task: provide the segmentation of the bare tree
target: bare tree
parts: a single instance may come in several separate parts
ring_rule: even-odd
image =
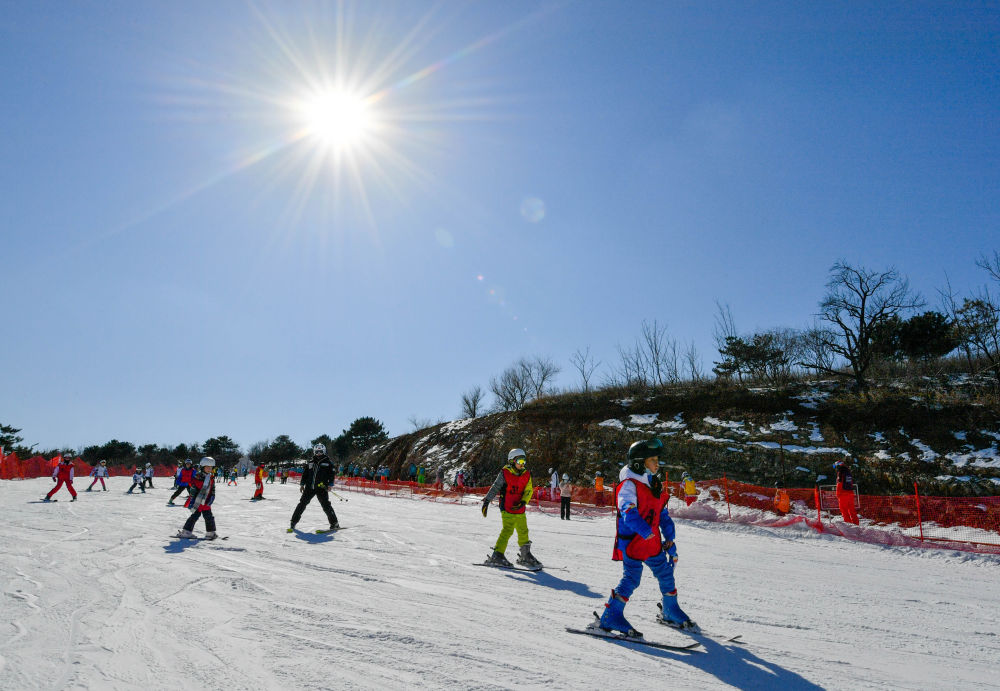
[[[579,373],[581,377],[584,392],[590,391],[590,381],[595,370],[601,363],[592,358],[590,352],[590,347],[588,346],[585,351],[578,349],[574,352],[570,359],[571,363]]]
[[[828,292],[820,305],[820,318],[833,325],[833,337],[825,336],[825,345],[834,353],[847,361],[851,369],[850,374],[826,367],[817,362],[801,362],[803,366],[838,376],[853,377],[856,391],[866,391],[868,387],[867,373],[874,361],[873,337],[878,327],[900,313],[924,305],[920,297],[911,293],[908,282],[893,267],[881,272],[853,266],[839,260],[831,268],[827,286]]]
[[[795,363],[801,366],[810,367],[804,363],[815,363],[820,366],[812,368],[824,371],[829,371],[835,368],[837,362],[835,353],[831,350],[828,344],[836,339],[836,333],[819,325],[815,325],[801,332],[800,337],[801,344],[800,357]]]
[[[628,388],[643,388],[649,385],[647,362],[640,347],[636,345],[631,348],[624,348],[618,344],[617,349],[619,356],[619,365],[609,378],[609,384],[621,386]]]
[[[988,257],[983,255],[976,261],[976,265],[989,273],[992,278],[997,281],[1000,281],[1000,251],[994,250],[992,257]]]
[[[533,390],[533,397],[537,399],[549,392],[551,382],[562,369],[549,358],[536,355],[532,360],[521,359],[517,365],[522,371]]]
[[[435,424],[430,418],[419,418],[415,415],[410,415],[407,421],[413,426],[413,431],[417,431],[428,428]]]
[[[499,377],[492,377],[490,381],[490,389],[495,398],[495,409],[499,411],[507,411],[520,410],[528,400],[533,390],[532,384],[521,365],[523,360],[503,371]]]
[[[462,416],[465,418],[473,418],[478,417],[485,394],[480,386],[478,384],[468,391],[462,394]]]
[[[715,302],[717,310],[713,332],[713,338],[718,349],[721,349],[726,346],[726,338],[736,338],[738,335],[730,305],[721,303],[717,299]]]
[[[701,359],[694,341],[692,341],[684,352],[683,357],[689,378],[693,381],[700,381],[704,376]]]
[[[649,373],[653,385],[661,387],[669,383],[677,382],[680,378],[677,341],[667,336],[667,327],[659,325],[655,319],[651,324],[644,320],[641,327],[641,341],[637,344],[637,348],[645,359],[646,363],[646,369]]]

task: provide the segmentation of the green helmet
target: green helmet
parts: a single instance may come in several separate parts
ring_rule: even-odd
[[[627,455],[628,461],[628,466],[631,471],[640,475],[646,473],[645,463],[645,459],[652,457],[660,458],[663,454],[664,448],[661,440],[655,437],[651,439],[635,442],[629,447]]]

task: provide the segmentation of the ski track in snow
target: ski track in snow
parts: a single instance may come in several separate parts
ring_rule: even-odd
[[[0,538],[0,682],[1,689],[305,689],[324,688],[599,689],[656,686],[686,689],[982,688],[995,685],[995,663],[999,658],[1000,558],[860,544],[798,528],[772,529],[677,519],[680,562],[676,574],[682,605],[709,633],[744,635],[745,646],[702,638],[706,653],[681,653],[575,636],[562,629],[586,625],[621,577],[620,565],[609,560],[614,526],[612,518],[561,520],[532,511],[528,516],[534,553],[554,570],[535,573],[475,568],[491,549],[500,527],[496,509],[484,521],[476,503],[463,506],[356,494],[335,506],[347,532],[317,535],[308,531],[326,522],[315,501],[307,510],[296,534],[284,531],[298,495],[297,485],[268,485],[267,508],[244,501],[253,488],[219,486],[215,512],[225,543],[170,540],[188,513],[164,506],[165,488],[134,496],[83,493],[77,503],[31,504],[50,483],[44,479],[0,483],[8,527]],[[688,636],[654,623],[659,592],[648,569],[625,612],[630,621],[653,641],[683,645]]]

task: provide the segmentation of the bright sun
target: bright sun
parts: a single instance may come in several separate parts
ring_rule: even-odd
[[[355,93],[332,90],[314,94],[302,101],[299,108],[308,135],[315,138],[324,145],[335,150],[348,150],[358,148],[376,127],[376,121],[373,113],[364,97]]]

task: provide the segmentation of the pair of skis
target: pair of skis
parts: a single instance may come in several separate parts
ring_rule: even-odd
[[[633,643],[654,648],[679,652],[706,652],[701,641],[696,640],[688,645],[674,645],[648,640],[641,636],[628,635],[620,632],[603,630],[599,625],[600,619],[599,614],[593,612],[595,620],[584,629],[579,629],[571,627],[566,627],[567,632],[611,640]],[[724,643],[731,643],[742,644],[742,635],[728,636],[718,636],[701,632],[697,632],[681,629],[669,623],[658,614],[657,620],[661,625],[669,626],[689,635],[697,637],[706,637],[720,640]]]

